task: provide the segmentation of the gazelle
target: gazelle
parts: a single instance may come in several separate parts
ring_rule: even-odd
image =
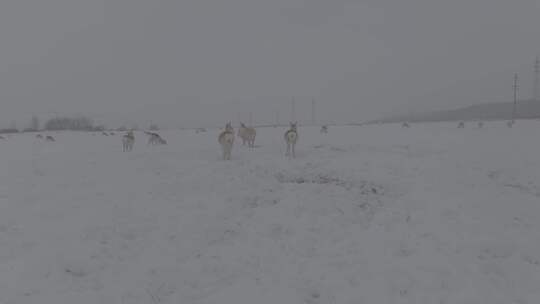
[[[135,139],[133,132],[134,131],[130,131],[122,137],[123,147],[123,152],[130,151],[134,148],[133,147]]]
[[[512,128],[515,123],[515,120],[511,119],[513,120],[511,120],[507,122],[507,126],[510,128]]]
[[[320,132],[324,134],[327,134],[328,132],[328,127],[327,125],[323,125],[321,128]]]
[[[156,140],[158,140],[158,144],[163,145],[167,145],[167,141],[161,137],[160,137]]]
[[[465,123],[462,121],[460,121],[458,125],[458,128],[464,128],[465,127]]]
[[[232,128],[231,123],[230,121],[229,123],[227,123],[224,131],[219,134],[218,141],[222,147],[223,159],[224,160],[230,160],[231,158],[231,153],[234,141],[234,136],[235,138],[233,126]]]
[[[157,133],[149,132],[145,132],[145,134],[149,135],[148,144],[149,145],[155,145],[159,144],[162,145],[166,144],[166,141]]]
[[[286,140],[287,148],[286,155],[295,158],[295,146],[298,140],[297,123],[298,122],[292,123],[291,121],[290,125],[290,129],[285,132],[284,136],[285,142]]]
[[[238,135],[242,140],[244,146],[247,143],[250,148],[253,148],[254,146],[255,139],[256,135],[256,130],[252,127],[246,127],[244,123],[240,123],[242,124],[238,130]]]
[[[405,122],[403,122],[402,127],[403,128],[410,128],[410,127],[409,123]]]
[[[55,141],[54,137],[49,135],[50,136],[46,136],[46,141],[51,142],[55,142]]]

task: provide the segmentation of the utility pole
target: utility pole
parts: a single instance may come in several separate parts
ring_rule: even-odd
[[[312,96],[312,120],[311,118],[312,122],[312,125],[315,126],[315,100]]]
[[[516,120],[515,119],[517,103],[518,84],[518,75],[516,72],[514,75],[514,83],[513,87],[514,97],[513,109],[512,116],[512,121]]]
[[[291,102],[291,122],[294,122],[296,120],[295,107],[295,99],[293,95]]]
[[[533,100],[537,102],[540,102],[540,57],[536,55],[536,58],[534,68],[534,75],[533,94]]]

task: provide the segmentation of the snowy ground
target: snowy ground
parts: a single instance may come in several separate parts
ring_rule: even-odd
[[[122,154],[120,135],[109,137],[84,133],[56,133],[57,143],[47,143],[29,134],[16,135],[0,142],[0,304],[91,304],[104,303],[273,304],[280,303],[335,304],[390,303],[431,304],[481,304],[540,303],[540,121],[520,121],[511,130],[502,122],[487,122],[482,130],[471,124],[460,130],[455,123],[412,124],[409,130],[396,125],[380,125],[357,127],[331,127],[327,136],[313,128],[301,128],[296,160],[285,159],[281,128],[259,129],[255,152],[236,143],[232,161],[221,161],[216,129],[196,135],[194,131],[162,131],[169,146],[146,147],[146,136],[137,132],[134,151]]]

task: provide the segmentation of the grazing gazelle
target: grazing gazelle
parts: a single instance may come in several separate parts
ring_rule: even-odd
[[[55,142],[55,141],[54,137],[53,137],[49,135],[50,136],[46,136],[46,141],[51,142]]]
[[[402,127],[403,128],[410,128],[410,127],[409,123],[405,122],[403,122]]]
[[[284,136],[285,142],[286,140],[287,148],[286,155],[295,158],[295,146],[298,140],[297,123],[298,122],[292,123],[291,121],[290,125],[290,129],[285,132]]]
[[[238,135],[242,140],[244,146],[247,143],[250,148],[253,148],[254,146],[255,139],[256,135],[256,130],[252,127],[246,127],[244,123],[240,123],[242,124],[238,130]]]
[[[227,123],[224,131],[219,134],[218,141],[222,148],[223,156],[223,160],[230,160],[231,158],[231,153],[234,141],[234,136],[235,138],[233,126],[232,128],[231,123],[230,121],[229,123]]]
[[[149,145],[155,145],[159,144],[161,145],[166,144],[166,141],[157,133],[149,132],[145,132],[145,134],[149,135],[148,144]]]
[[[130,151],[134,148],[133,147],[135,139],[133,132],[134,131],[127,131],[129,132],[122,137],[123,148],[123,152]]]
[[[465,123],[462,121],[460,121],[458,125],[458,128],[464,128],[465,127]]]
[[[327,125],[323,125],[321,128],[320,132],[324,134],[327,134],[328,132],[328,127]]]

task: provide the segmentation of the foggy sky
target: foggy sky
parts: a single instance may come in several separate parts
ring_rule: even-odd
[[[256,119],[273,121],[277,109],[283,122],[290,119],[288,102],[293,95],[300,100],[297,109],[301,120],[310,116],[309,101],[316,97],[318,120],[341,122],[374,118],[380,115],[422,109],[452,108],[480,102],[510,100],[513,72],[520,72],[520,97],[529,98],[532,90],[532,63],[540,48],[540,0],[364,0],[112,0],[2,0],[0,7],[0,128],[15,120],[22,126],[33,113],[45,117],[57,113],[91,113],[108,124],[127,122],[128,116],[141,125],[150,120],[188,124],[236,120],[238,111],[244,120],[251,110]]]

